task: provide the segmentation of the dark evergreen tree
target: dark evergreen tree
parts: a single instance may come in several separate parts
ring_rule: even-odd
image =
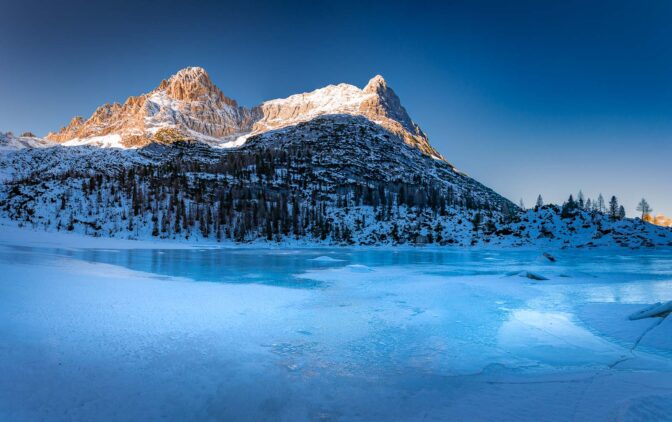
[[[619,216],[619,204],[617,199],[616,196],[612,196],[609,202],[609,217],[613,220],[617,220]]]
[[[625,219],[626,215],[626,212],[624,206],[620,205],[619,207],[618,214],[618,219],[621,219],[619,220]]]

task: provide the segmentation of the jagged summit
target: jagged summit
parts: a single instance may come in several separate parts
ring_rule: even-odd
[[[188,101],[202,101],[215,100],[223,102],[231,106],[237,107],[237,103],[233,100],[225,96],[221,90],[214,84],[205,69],[198,67],[188,67],[179,71],[168,79],[162,81],[157,90],[163,90],[171,98],[175,100]]]
[[[221,90],[214,84],[205,70],[199,67],[190,67],[180,70],[169,78],[162,81],[157,88],[145,94],[130,97],[122,104],[105,104],[97,109],[87,121],[79,117],[74,119],[57,133],[50,133],[46,138],[68,145],[91,144],[104,147],[120,147],[124,148],[141,147],[153,141],[170,142],[185,139],[193,139],[214,143],[218,143],[225,139],[235,138],[249,131],[253,120],[251,111],[238,106],[235,101],[225,96]]]
[[[182,82],[198,81],[203,84],[210,84],[212,83],[209,75],[204,68],[197,66],[192,66],[181,69],[169,78],[170,81],[184,81]]]
[[[262,133],[267,130],[280,128],[311,120],[318,116],[333,114],[346,114],[363,116],[402,138],[406,143],[437,159],[444,159],[430,144],[427,137],[417,124],[413,122],[393,90],[389,87],[381,75],[375,75],[362,90],[353,85],[343,83],[336,85],[329,85],[311,92],[293,95],[286,98],[267,101],[260,105],[261,118],[255,123],[252,134]]]
[[[363,91],[373,95],[370,101],[367,105],[377,115],[382,115],[389,119],[388,124],[396,128],[395,132],[404,137],[407,143],[417,143],[417,147],[427,154],[439,158],[443,158],[430,145],[427,137],[417,124],[413,122],[406,110],[402,105],[400,99],[392,89],[388,87],[387,83],[381,75],[376,75],[368,82]],[[397,128],[396,123],[401,125],[403,129]]]
[[[365,87],[364,92],[376,93],[387,88],[387,83],[382,76],[378,74],[371,78]]]
[[[187,67],[161,82],[157,88],[148,93],[129,98],[122,104],[105,104],[97,109],[87,121],[78,116],[57,133],[49,133],[47,139],[69,145],[92,144],[105,147],[140,147],[152,142],[172,142],[185,139],[195,139],[215,146],[230,147],[242,145],[249,136],[311,120],[317,116],[333,114],[345,114],[363,116],[402,138],[404,142],[437,159],[443,159],[439,153],[430,145],[426,135],[411,119],[394,92],[380,74],[374,76],[363,89],[347,84],[330,85],[307,93],[293,95],[287,98],[267,101],[251,109],[238,106],[236,101],[227,97],[212,81],[205,69],[198,67]]]

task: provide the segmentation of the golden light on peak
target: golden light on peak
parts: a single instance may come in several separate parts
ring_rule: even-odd
[[[662,214],[658,214],[655,218],[652,214],[647,214],[643,216],[643,220],[655,225],[659,226],[668,227],[672,227],[672,218],[669,218]]]

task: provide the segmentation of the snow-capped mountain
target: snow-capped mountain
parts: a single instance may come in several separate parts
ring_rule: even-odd
[[[276,129],[311,120],[318,116],[334,114],[345,114],[365,117],[391,132],[399,136],[408,144],[435,158],[442,159],[441,155],[430,145],[427,137],[417,124],[413,122],[401,103],[398,97],[381,76],[377,75],[369,81],[363,90],[348,84],[331,85],[308,93],[294,95],[284,99],[278,99],[265,102],[258,107],[260,119],[254,123],[252,134],[262,133],[270,129]]]
[[[417,124],[412,121],[396,95],[381,76],[375,76],[363,90],[348,84],[331,85],[308,93],[294,95],[287,98],[267,101],[251,109],[241,107],[233,100],[229,98],[213,83],[205,70],[199,67],[191,67],[179,71],[149,93],[127,99],[124,104],[106,104],[98,108],[88,120],[76,117],[57,133],[50,133],[46,139],[69,145],[95,145],[103,147],[134,148],[145,146],[153,141],[166,142],[187,139],[195,139],[214,146],[235,147],[242,145],[249,136],[311,120],[318,116],[332,114],[346,114],[363,116],[398,135],[408,144],[438,159],[443,158],[429,143],[427,137]]]
[[[34,227],[79,232],[96,236],[253,242],[258,241],[378,245],[382,244],[491,245],[509,246],[546,245],[550,247],[672,246],[672,230],[629,219],[616,220],[604,214],[549,207],[525,214],[508,200],[453,167],[433,149],[424,133],[412,120],[384,79],[377,75],[362,89],[346,84],[332,85],[311,92],[265,102],[249,110],[223,95],[202,68],[187,68],[161,83],[155,90],[119,104],[101,106],[87,121],[77,117],[63,130],[42,140],[29,133],[22,135],[0,134],[0,216]]]
[[[69,125],[63,128],[57,133],[50,133],[46,138],[68,146],[83,145],[95,145],[103,147],[134,148],[145,146],[154,141],[171,141],[185,139],[195,139],[207,142],[218,143],[225,142],[249,132],[254,119],[251,111],[237,105],[235,101],[225,96],[212,82],[203,68],[193,67],[184,69],[161,83],[157,88],[146,94],[129,98],[122,104],[106,104],[98,108],[88,120],[78,117],[73,118]]]
[[[9,219],[51,230],[78,231],[97,236],[147,237],[253,241],[258,240],[377,244],[382,243],[423,243],[426,223],[432,227],[442,220],[447,230],[454,226],[450,221],[459,221],[471,240],[470,220],[479,210],[493,217],[508,215],[516,209],[512,203],[476,181],[455,170],[449,164],[407,144],[404,139],[365,117],[347,114],[327,114],[307,121],[249,136],[243,146],[234,149],[214,148],[202,142],[153,143],[145,147],[132,149],[58,145],[51,148],[20,150],[5,154],[3,161],[12,174],[0,195],[0,208]]]

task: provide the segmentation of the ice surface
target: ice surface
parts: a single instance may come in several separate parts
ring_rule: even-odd
[[[663,319],[652,327],[650,331],[644,333],[640,340],[639,346],[644,347],[648,347],[668,351],[672,356],[672,319],[669,315]]]
[[[82,420],[127,419],[306,420],[664,420],[669,417],[672,396],[672,318],[630,321],[627,316],[644,306],[672,299],[672,254],[662,251],[615,253],[554,251],[557,261],[540,260],[538,251],[521,252],[357,249],[217,249],[175,244],[159,249],[151,244],[72,237],[37,239],[30,232],[13,229],[0,238],[0,420],[78,419]],[[541,283],[505,274],[530,270],[550,279]]]

